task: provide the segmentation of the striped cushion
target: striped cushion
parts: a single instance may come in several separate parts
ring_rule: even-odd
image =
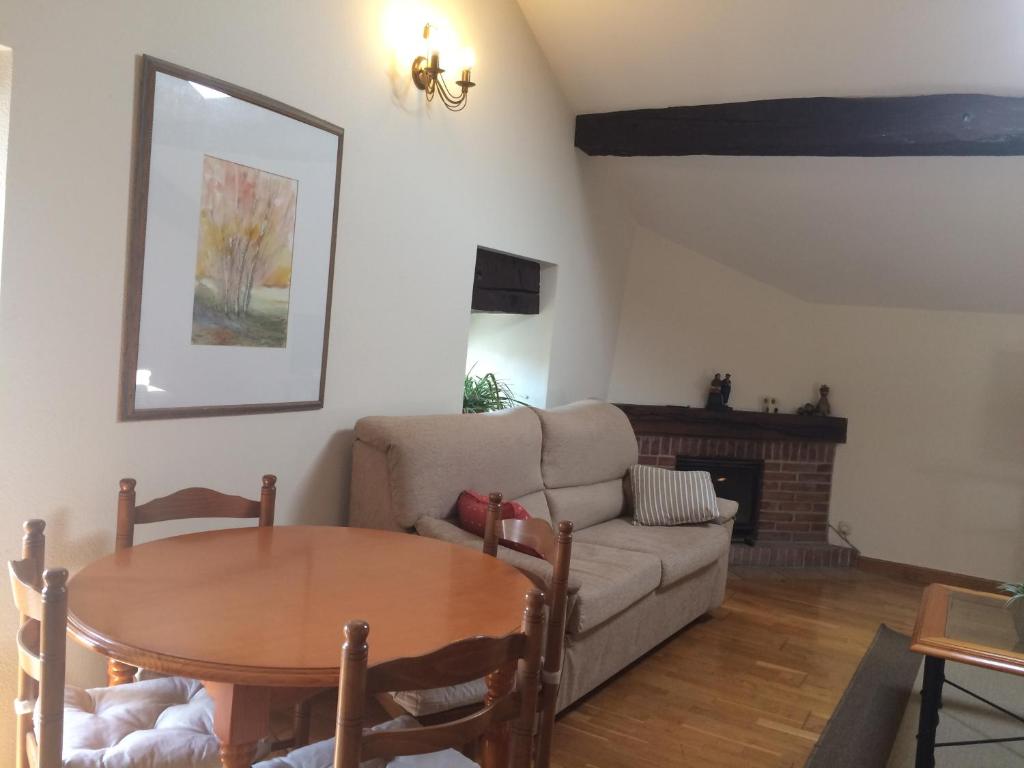
[[[634,525],[665,526],[708,522],[719,517],[715,490],[709,473],[705,471],[678,471],[645,465],[633,465],[630,469],[634,514]]]

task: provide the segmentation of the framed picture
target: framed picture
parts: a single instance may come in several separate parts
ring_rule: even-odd
[[[343,129],[257,93],[145,55],[141,62],[130,213],[119,411],[122,420],[218,415],[313,409],[323,407],[343,139]]]

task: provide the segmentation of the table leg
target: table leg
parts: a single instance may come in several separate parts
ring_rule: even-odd
[[[133,681],[139,669],[126,663],[113,659],[108,659],[107,666],[108,686],[115,686],[129,683]]]
[[[266,687],[204,681],[204,686],[214,701],[214,732],[221,744],[220,752],[222,767],[227,768],[250,768],[255,758],[259,740],[269,733],[270,689]]]
[[[509,722],[494,723],[485,734],[482,740],[482,760],[481,765],[485,768],[508,768],[510,757],[510,735]],[[487,692],[485,699],[485,705],[489,705],[510,692],[512,688],[516,665],[512,662],[486,676]]]
[[[944,682],[944,660],[930,656],[925,656],[924,674],[917,741],[915,768],[934,768],[935,762],[934,754],[937,728],[939,724],[939,710],[941,706],[942,690]]]

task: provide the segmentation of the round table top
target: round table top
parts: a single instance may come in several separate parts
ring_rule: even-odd
[[[285,526],[212,531],[173,537],[139,545],[94,561],[69,581],[69,630],[80,642],[108,656],[145,669],[214,681],[263,685],[326,686],[337,685],[344,623],[359,619],[369,622],[370,664],[426,653],[470,636],[504,636],[520,628],[525,595],[533,586],[529,579],[508,564],[471,549],[415,535],[363,529],[321,526]]]

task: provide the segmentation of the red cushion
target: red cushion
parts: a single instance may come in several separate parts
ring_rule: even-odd
[[[482,538],[485,532],[488,505],[489,501],[488,496],[468,490],[461,493],[457,502],[457,509],[460,527],[469,532]],[[530,519],[530,515],[522,505],[513,501],[504,501],[501,506],[501,520],[513,519],[522,520]],[[499,543],[504,546],[537,557],[542,556],[533,549],[499,537]]]

